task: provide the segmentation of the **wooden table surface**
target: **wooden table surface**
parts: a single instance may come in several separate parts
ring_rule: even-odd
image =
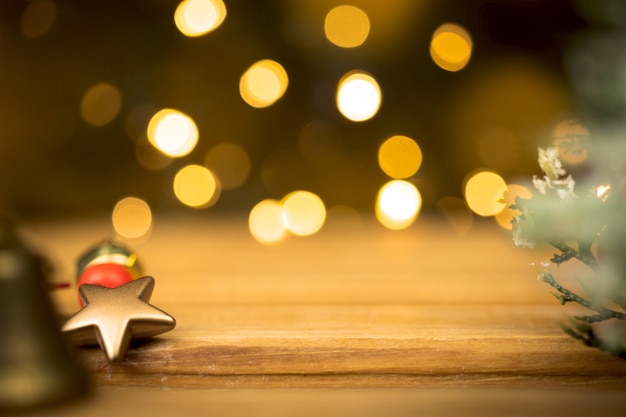
[[[468,235],[460,237],[442,220],[423,216],[410,229],[393,232],[370,220],[331,221],[314,237],[292,237],[274,246],[262,246],[249,235],[246,217],[222,218],[203,212],[184,217],[156,217],[150,239],[134,245],[147,273],[157,280],[151,303],[177,318],[176,329],[151,340],[134,344],[122,364],[110,365],[98,347],[81,349],[80,355],[92,373],[96,394],[85,400],[41,415],[169,415],[178,410],[188,414],[267,415],[416,415],[417,410],[432,416],[460,414],[481,415],[624,415],[626,408],[626,362],[584,346],[563,333],[559,326],[571,313],[551,297],[549,288],[538,280],[531,264],[549,259],[549,252],[523,250],[513,246],[508,233],[489,222],[476,222]],[[74,260],[85,248],[112,234],[108,218],[30,223],[23,228],[27,239],[55,262],[58,280],[74,276]],[[69,316],[78,309],[75,290],[56,291],[53,298],[61,313]],[[565,276],[578,271],[576,265],[558,271]]]

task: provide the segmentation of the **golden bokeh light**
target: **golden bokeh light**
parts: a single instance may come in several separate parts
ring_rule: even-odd
[[[175,175],[173,185],[174,193],[179,201],[187,206],[198,209],[210,207],[218,200],[221,192],[220,185],[216,177],[208,168],[199,165],[191,164],[179,170]]]
[[[175,23],[180,32],[189,37],[198,37],[206,34],[218,28],[224,21],[227,13],[225,5],[222,0],[184,0],[178,6],[175,11],[174,17]]]
[[[412,184],[403,180],[392,180],[384,185],[379,191],[377,198],[375,213],[378,220],[385,227],[392,230],[398,230],[407,228],[414,222],[421,208],[422,200],[421,195],[416,187]]]
[[[150,207],[144,200],[136,197],[127,197],[118,201],[114,207],[112,214],[112,223],[116,234],[123,238],[130,239],[138,239],[146,236],[151,231],[152,225],[152,215]]]
[[[430,47],[430,55],[434,62],[441,68],[448,71],[455,72],[464,68],[468,63],[471,57],[473,47],[471,38],[468,32],[462,27],[456,24],[447,23],[440,26],[433,34]]]
[[[181,157],[190,153],[195,147],[198,141],[199,134],[195,122],[187,115],[179,111],[172,109],[163,109],[155,114],[150,120],[147,130],[148,139],[155,148],[167,155],[171,157]]]
[[[532,197],[531,191],[526,186],[515,184],[507,184],[507,188],[503,196],[503,200],[505,204],[505,208],[494,216],[500,226],[511,231],[512,227],[512,222],[513,218],[522,213],[517,209],[510,208],[516,202],[516,198],[521,198],[528,199]]]
[[[278,242],[287,236],[287,231],[283,219],[283,208],[281,202],[271,199],[266,199],[256,204],[251,211],[249,215],[248,225],[251,235],[258,241],[265,244],[269,244]]]
[[[378,162],[381,169],[389,176],[395,179],[404,179],[412,176],[417,172],[421,165],[423,156],[419,145],[412,139],[408,137],[398,135],[387,138],[379,148],[378,155]]]
[[[257,62],[247,69],[240,79],[239,89],[241,96],[246,103],[255,108],[264,108],[272,105],[284,95],[288,86],[288,77],[284,68],[276,61],[266,59]]]
[[[324,30],[326,37],[329,41],[337,46],[345,48],[353,48],[362,45],[368,37],[370,29],[370,22],[367,14],[357,7],[349,5],[342,5],[334,8],[327,13],[324,24]]]
[[[506,183],[502,177],[496,173],[489,171],[480,171],[470,174],[465,183],[464,191],[465,199],[470,209],[475,213],[481,216],[494,216],[503,210],[507,206],[503,201],[504,194],[507,188]]]
[[[588,150],[586,146],[590,134],[589,130],[578,121],[573,119],[567,119],[559,122],[555,127],[553,131],[553,144],[559,148],[559,158],[564,164],[575,165],[584,162],[588,159]]]
[[[85,92],[80,103],[80,113],[83,120],[89,124],[98,127],[104,126],[113,121],[120,111],[122,99],[121,93],[114,85],[102,82],[94,85]]]
[[[227,190],[236,189],[245,183],[249,175],[251,166],[250,158],[244,149],[236,144],[228,143],[222,143],[212,147],[206,155],[205,160],[205,164],[211,171],[215,173],[220,180],[221,188]]]
[[[320,230],[324,223],[326,218],[326,209],[324,203],[316,194],[306,191],[294,191],[286,196],[282,201],[283,213],[283,220],[287,229],[292,233],[299,236],[308,236],[314,234]]]
[[[446,196],[437,201],[436,206],[443,214],[447,222],[455,233],[459,236],[464,236],[469,233],[473,225],[474,217],[471,211],[464,200],[460,198],[451,196]]]
[[[376,80],[370,75],[361,71],[353,71],[343,76],[338,85],[336,97],[337,107],[343,116],[352,121],[361,122],[371,119],[378,111],[380,107],[382,98],[381,90]]]
[[[28,38],[37,38],[42,36],[48,32],[55,22],[57,12],[55,3],[50,0],[33,0],[35,1],[28,2],[20,18],[19,24],[21,33]]]

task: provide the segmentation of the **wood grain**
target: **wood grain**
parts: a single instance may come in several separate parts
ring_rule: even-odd
[[[391,232],[371,221],[331,224],[314,237],[289,239],[274,246],[263,246],[249,236],[245,217],[220,218],[198,217],[157,217],[150,239],[134,245],[148,273],[158,281],[151,302],[177,318],[177,329],[154,339],[135,342],[122,364],[109,365],[98,347],[79,350],[103,395],[116,397],[111,389],[135,387],[140,397],[156,389],[193,390],[232,388],[247,389],[255,397],[259,388],[364,388],[377,390],[383,388],[434,390],[503,390],[516,401],[527,396],[514,394],[516,389],[575,390],[585,392],[626,392],[626,362],[586,347],[564,334],[559,325],[573,312],[557,304],[546,285],[536,280],[535,265],[549,258],[551,252],[524,250],[514,247],[508,234],[491,223],[477,223],[468,236],[456,236],[450,226],[436,219],[424,218],[408,230]],[[57,279],[73,277],[74,260],[83,249],[110,234],[109,224],[101,219],[76,222],[50,222],[28,225],[24,234],[57,263]],[[56,291],[54,301],[64,316],[78,309],[74,291]],[[573,264],[556,271],[564,280],[587,273],[582,265]]]

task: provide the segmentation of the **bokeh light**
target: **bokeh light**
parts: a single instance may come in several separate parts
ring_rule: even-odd
[[[249,156],[243,148],[238,145],[230,143],[220,143],[210,149],[205,158],[205,164],[219,179],[222,189],[227,190],[235,189],[243,185],[249,176],[251,165]]]
[[[479,171],[469,175],[465,183],[464,192],[466,201],[470,209],[475,213],[481,216],[494,216],[503,210],[506,206],[503,199],[507,186],[503,178],[495,172],[487,171]]]
[[[248,223],[251,235],[258,241],[265,244],[269,244],[278,242],[287,236],[287,231],[283,219],[283,209],[282,205],[279,201],[271,199],[266,199],[256,204],[250,212]]]
[[[174,16],[175,23],[180,32],[189,37],[199,37],[214,30],[220,26],[226,17],[227,12],[224,4],[222,0],[184,0],[177,6]]]
[[[370,22],[366,13],[357,7],[349,5],[342,5],[334,8],[327,13],[324,24],[324,30],[326,37],[329,41],[337,46],[345,48],[352,48],[357,47],[363,44],[367,38],[370,30]]]
[[[257,62],[245,71],[240,80],[239,88],[241,96],[246,103],[255,108],[264,108],[272,105],[284,95],[288,86],[288,77],[284,68],[276,61],[266,59]]]
[[[473,225],[474,217],[466,202],[461,198],[450,196],[446,196],[437,201],[436,206],[442,213],[445,219],[454,232],[459,236],[464,236],[469,233]]]
[[[392,230],[399,230],[409,227],[415,220],[421,208],[422,200],[421,196],[417,188],[412,184],[403,180],[392,180],[384,185],[379,191],[376,203],[376,208],[375,213],[378,220],[382,225]]]
[[[171,157],[180,157],[189,154],[195,147],[198,141],[199,134],[195,122],[187,115],[179,111],[172,109],[163,109],[155,114],[151,119],[148,125],[147,132],[148,139],[153,146],[165,154]]]
[[[118,201],[114,207],[112,214],[112,222],[115,232],[121,237],[128,239],[138,239],[146,236],[150,231],[152,227],[152,215],[150,207],[144,200],[136,197],[127,197]]]
[[[56,18],[57,12],[55,3],[50,0],[33,0],[35,1],[28,2],[20,18],[20,30],[23,35],[28,38],[37,38],[42,36],[50,30],[54,23]]]
[[[503,200],[505,205],[504,209],[495,215],[495,219],[500,226],[511,231],[512,227],[512,221],[514,217],[521,214],[521,210],[510,208],[516,202],[516,198],[521,198],[528,199],[532,197],[531,191],[526,186],[515,184],[507,184],[507,188],[503,196]]]
[[[445,70],[453,72],[463,69],[468,63],[471,57],[472,49],[472,41],[468,32],[462,27],[456,24],[447,23],[440,26],[433,34],[430,47],[430,53],[433,60],[439,67]]]
[[[381,90],[376,80],[370,75],[361,71],[353,71],[343,76],[338,85],[336,99],[338,108],[342,115],[352,121],[360,122],[368,120],[374,116],[378,111],[380,107],[382,98]]]
[[[588,154],[587,143],[590,134],[589,130],[578,121],[573,119],[567,119],[559,122],[555,127],[553,131],[553,144],[559,148],[559,159],[564,163],[570,165],[580,164],[588,159]]]
[[[308,236],[317,233],[323,225],[326,217],[326,209],[324,203],[316,194],[306,191],[294,191],[286,196],[282,201],[283,213],[283,218],[286,228],[292,233],[299,236]]]
[[[210,207],[218,200],[221,191],[219,182],[213,173],[206,167],[194,164],[190,164],[179,170],[175,175],[173,185],[174,193],[180,202],[190,207],[199,209]]]
[[[82,119],[89,124],[99,127],[106,125],[113,121],[120,111],[122,98],[121,94],[115,86],[102,82],[94,85],[85,92],[80,103],[80,111]]]
[[[378,155],[378,162],[381,169],[389,176],[395,179],[404,179],[412,176],[417,172],[421,165],[423,156],[419,145],[412,139],[408,137],[398,135],[387,138],[379,148]]]

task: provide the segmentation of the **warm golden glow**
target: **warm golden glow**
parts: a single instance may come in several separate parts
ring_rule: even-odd
[[[348,48],[358,47],[364,43],[368,36],[370,29],[370,22],[367,14],[357,7],[349,5],[343,5],[334,8],[328,12],[325,19],[324,28],[325,34],[328,40],[339,47]]]
[[[144,237],[150,232],[152,224],[152,216],[150,207],[144,200],[134,197],[127,197],[117,202],[112,213],[112,222],[115,232],[121,237],[129,239],[136,239]]]
[[[588,159],[588,150],[586,146],[590,134],[589,130],[576,120],[572,119],[567,119],[558,123],[555,127],[553,133],[553,137],[554,145],[559,148],[559,158],[563,163],[571,165],[580,164]]]
[[[507,186],[503,178],[494,172],[486,171],[480,171],[470,176],[465,183],[465,198],[468,205],[473,212],[481,216],[494,216],[503,210],[506,206],[503,199]]]
[[[251,106],[257,108],[262,108],[267,107],[273,104],[283,96],[288,86],[288,77],[286,72],[280,64],[272,60],[266,59],[257,62],[250,67],[241,77],[239,86],[240,94],[244,101]]]
[[[226,143],[222,143],[213,147],[207,154],[205,160],[205,165],[219,177],[222,189],[228,190],[237,188],[244,184],[249,175],[251,166],[249,157],[245,150],[236,144]]]
[[[203,166],[191,164],[184,167],[175,175],[173,187],[174,187],[174,192],[179,201],[187,206],[200,209],[212,206],[218,200],[220,193],[220,186],[215,176],[210,170]]]
[[[605,201],[611,188],[610,184],[605,184],[607,185],[601,185],[596,187],[596,197],[602,200],[603,201]]]
[[[512,227],[512,222],[513,218],[521,213],[519,210],[511,208],[511,205],[515,204],[517,197],[527,199],[532,197],[531,191],[525,186],[514,184],[508,184],[503,196],[503,200],[505,205],[504,209],[495,215],[495,219],[500,226],[511,231]]]
[[[21,31],[24,36],[30,38],[37,38],[42,36],[48,32],[54,23],[57,12],[55,3],[50,0],[33,0],[35,1],[28,2],[20,18],[19,22]]]
[[[381,169],[389,176],[395,179],[404,179],[412,176],[417,172],[421,165],[422,161],[422,153],[418,144],[411,138],[404,136],[393,136],[386,140],[380,147],[378,153],[378,162]]]
[[[113,121],[120,111],[121,105],[121,94],[115,86],[107,83],[98,83],[89,88],[84,94],[81,101],[80,108],[81,116],[85,122],[98,127],[106,125]]]
[[[399,230],[409,227],[415,220],[421,208],[422,201],[421,196],[417,188],[412,184],[406,181],[400,180],[394,180],[385,184],[379,191],[376,204],[376,217],[382,225],[392,230]]]
[[[381,105],[382,95],[379,85],[371,75],[358,71],[347,73],[340,81],[337,90],[336,100],[339,111],[348,119],[354,121],[359,122],[367,120],[373,117],[378,111]]]
[[[287,234],[287,230],[283,221],[283,208],[280,202],[272,199],[267,199],[256,204],[250,213],[248,223],[250,232],[255,239],[260,242],[266,244],[275,243],[285,238]]]
[[[214,30],[220,26],[226,17],[226,8],[222,0],[184,0],[178,6],[175,12],[174,17],[175,23],[177,27],[185,36],[192,37],[198,37]]]
[[[472,51],[472,41],[467,31],[459,25],[447,23],[440,26],[434,33],[431,41],[430,52],[433,61],[441,68],[445,70],[454,72],[463,69],[470,60]]]
[[[464,200],[460,198],[450,196],[446,196],[437,201],[436,206],[442,213],[450,226],[457,235],[464,236],[471,230],[473,224],[474,216]]]
[[[189,154],[195,147],[197,143],[199,134],[195,123],[190,117],[183,113],[172,109],[163,109],[155,114],[151,119],[148,125],[147,135],[151,144],[160,151],[171,157],[180,157]]]
[[[292,233],[299,236],[307,236],[318,232],[323,225],[326,217],[326,209],[324,204],[320,198],[313,193],[306,191],[296,191],[289,194],[284,198],[282,203],[283,209],[283,220],[287,229]]]

